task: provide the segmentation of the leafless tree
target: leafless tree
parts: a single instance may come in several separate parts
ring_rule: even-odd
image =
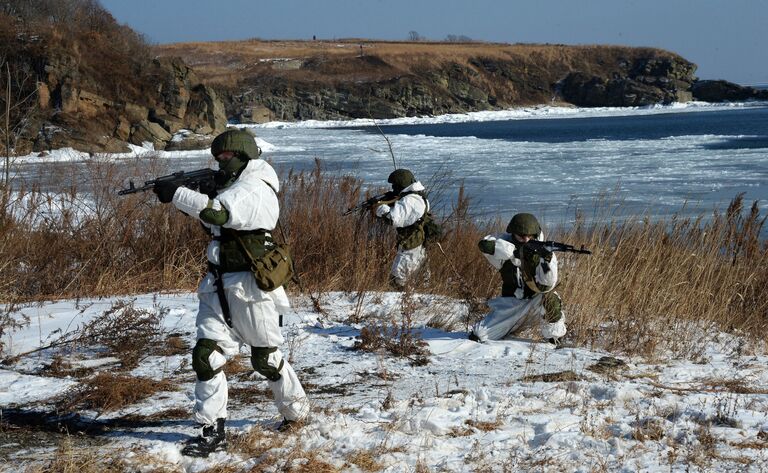
[[[0,113],[2,113],[2,125],[0,125],[0,138],[3,145],[3,156],[2,179],[0,186],[4,195],[10,192],[10,173],[12,162],[18,140],[26,131],[37,108],[35,101],[38,89],[34,79],[34,73],[26,65],[14,65],[6,58],[0,56],[0,96]]]

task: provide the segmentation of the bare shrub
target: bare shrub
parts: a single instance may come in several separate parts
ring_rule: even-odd
[[[88,409],[92,409],[102,412],[114,411],[123,407],[137,403],[161,391],[172,391],[178,389],[171,381],[165,380],[157,381],[146,378],[120,375],[109,373],[99,373],[93,377],[83,381],[81,385],[75,386],[65,394],[59,404],[59,408],[66,411]]]
[[[665,434],[663,420],[659,418],[648,417],[640,419],[638,416],[634,423],[634,428],[632,434],[632,439],[642,442],[647,440],[654,441],[658,441],[664,438]]]
[[[96,318],[83,326],[78,340],[80,344],[87,342],[102,345],[107,348],[110,355],[119,358],[124,368],[134,368],[140,360],[152,354],[156,345],[161,342],[161,323],[168,309],[150,310],[134,308],[133,301],[117,300],[112,307]]]
[[[166,338],[159,350],[158,354],[163,356],[184,355],[191,352],[191,348],[187,342],[180,336],[176,334],[169,334]]]
[[[375,353],[383,350],[393,355],[409,359],[413,365],[422,366],[429,363],[428,355],[430,354],[425,342],[411,330],[405,330],[396,323],[386,324],[379,324],[374,321],[361,329],[359,340],[355,341],[353,349]]]
[[[466,425],[474,428],[480,431],[485,432],[490,432],[498,429],[502,424],[501,420],[491,421],[476,421],[471,419],[465,421]]]
[[[134,368],[144,358],[160,351],[157,345],[162,342],[162,321],[168,310],[156,307],[152,310],[134,308],[134,301],[117,300],[105,312],[74,330],[62,333],[57,329],[52,335],[59,334],[57,338],[49,343],[24,353],[17,354],[11,359],[5,359],[2,363],[10,363],[19,358],[42,350],[66,348],[70,349],[100,347],[106,349],[106,354],[118,358],[124,369]],[[48,369],[54,374],[69,369],[57,353]]]

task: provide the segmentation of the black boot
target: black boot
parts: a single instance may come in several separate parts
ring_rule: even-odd
[[[215,425],[207,425],[203,426],[201,435],[188,441],[181,453],[186,456],[199,457],[207,457],[213,452],[227,449],[224,425],[226,419],[218,418]]]
[[[285,418],[284,419],[277,427],[277,431],[282,432],[290,432],[299,426],[297,421],[289,420]]]

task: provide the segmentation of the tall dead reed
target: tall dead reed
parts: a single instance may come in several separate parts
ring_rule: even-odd
[[[763,289],[768,286],[768,255],[760,234],[765,220],[756,204],[745,210],[742,196],[737,196],[725,212],[693,218],[678,216],[668,219],[633,218],[621,220],[606,217],[586,222],[582,219],[568,228],[549,228],[548,237],[592,249],[593,256],[560,254],[562,281],[558,289],[564,299],[570,332],[577,342],[633,353],[651,353],[667,349],[691,356],[699,344],[698,339],[711,325],[757,337],[766,336],[768,304]],[[129,176],[155,176],[168,173],[167,163],[148,158],[120,164],[97,158],[71,171],[75,183],[52,194],[31,186],[14,188],[9,202],[0,212],[0,301],[8,304],[52,298],[114,295],[163,290],[192,290],[205,269],[204,250],[208,238],[197,222],[169,206],[159,205],[153,193],[120,197],[115,194]],[[335,290],[357,293],[388,289],[388,272],[395,252],[394,231],[366,214],[342,215],[343,211],[365,199],[368,194],[358,179],[324,173],[319,163],[312,172],[288,173],[282,177],[280,227],[274,234],[291,245],[302,290],[314,293]],[[431,278],[414,290],[447,295],[475,304],[499,293],[500,278],[477,250],[477,241],[486,233],[501,231],[510,215],[499,216],[499,220],[480,224],[471,214],[471,200],[462,192],[437,220],[444,221],[445,235],[439,246],[428,247]],[[86,183],[94,192],[79,190]]]
[[[616,350],[647,355],[663,350],[685,355],[698,355],[705,345],[703,337],[712,333],[711,327],[764,337],[768,328],[768,299],[764,296],[768,283],[768,245],[759,238],[765,221],[756,202],[744,213],[743,193],[734,198],[725,213],[715,212],[711,218],[674,216],[669,219],[634,218],[620,221],[607,219],[593,222],[588,226],[581,222],[566,231],[561,229],[555,237],[584,244],[595,252],[590,257],[564,256],[564,281],[560,288],[568,308],[569,324],[579,341]]]
[[[156,197],[151,193],[119,197],[116,193],[128,176],[155,176],[168,172],[164,164],[153,159],[127,164],[110,162],[97,157],[84,164],[58,168],[62,183],[53,191],[44,191],[37,185],[20,185],[12,190],[8,204],[0,212],[0,259],[4,268],[0,280],[0,300],[10,303],[53,298],[113,295],[176,288],[192,289],[203,268],[203,249],[207,240],[206,235],[193,220],[156,204]],[[81,188],[93,189],[84,193]]]

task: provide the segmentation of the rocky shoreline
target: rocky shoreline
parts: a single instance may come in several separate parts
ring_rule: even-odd
[[[586,107],[631,107],[701,100],[710,102],[768,100],[768,92],[723,81],[698,81],[695,75],[696,65],[674,53],[658,49],[611,46],[527,45],[472,43],[424,43],[352,41],[343,42],[255,41],[167,45],[148,48],[127,28],[108,23],[99,37],[89,30],[89,41],[81,40],[77,29],[64,36],[56,30],[33,30],[33,23],[6,22],[0,30],[8,63],[29,76],[15,84],[19,96],[33,97],[18,104],[22,113],[10,117],[16,124],[11,147],[16,155],[67,147],[86,152],[127,152],[127,143],[138,145],[151,144],[156,149],[193,149],[208,146],[211,136],[225,129],[228,123],[260,123],[272,121],[379,119],[499,110],[540,104]],[[126,43],[122,49],[113,46],[121,41]]]

